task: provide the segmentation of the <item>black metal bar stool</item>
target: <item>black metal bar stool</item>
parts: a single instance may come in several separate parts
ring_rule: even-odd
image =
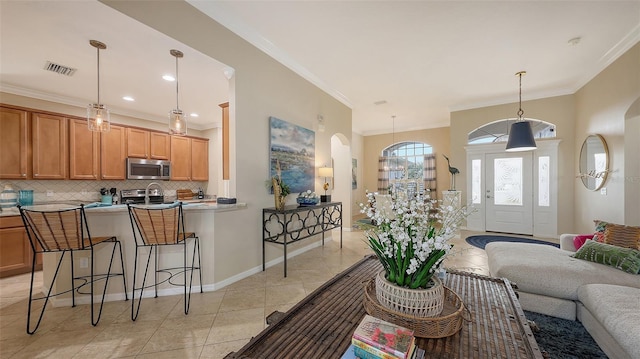
[[[199,271],[200,292],[203,293],[199,239],[194,232],[185,232],[182,202],[170,205],[138,206],[129,204],[128,208],[136,247],[135,255],[131,318],[135,321],[138,316],[143,295],[144,289],[154,286],[156,298],[158,284],[166,282],[172,285],[184,286],[184,313],[188,315],[194,271]],[[164,268],[158,269],[159,258],[158,251],[161,246],[183,246],[183,262],[181,267]],[[136,281],[138,269],[138,260],[139,252],[142,247],[149,247],[144,274],[141,285],[137,288]],[[154,267],[154,284],[145,287],[152,252],[155,254]],[[191,264],[188,266],[187,253],[187,239],[193,239],[194,244],[191,256]],[[173,281],[174,277],[181,274],[184,276],[184,281],[178,284]],[[169,276],[159,282],[158,273],[163,273]],[[139,289],[139,298],[136,304],[136,293]],[[197,253],[197,267],[196,264],[196,251]]]
[[[32,264],[27,321],[27,334],[33,334],[37,330],[42,320],[49,298],[70,292],[72,293],[72,306],[75,307],[75,293],[84,294],[90,294],[91,308],[91,322],[93,326],[97,325],[101,316],[105,297],[110,277],[122,275],[125,299],[128,300],[121,243],[113,236],[92,237],[90,234],[83,206],[58,210],[39,210],[18,206],[25,227],[34,253]],[[34,276],[36,261],[36,253],[54,253],[61,252],[55,271],[46,296],[34,298],[33,293]],[[71,289],[59,292],[52,293],[64,258],[67,253],[70,253],[71,265]],[[106,274],[95,274],[95,256],[94,251],[98,245],[108,245],[112,244],[111,256]],[[73,261],[74,253],[78,251],[90,251],[90,276],[75,276]],[[94,305],[94,283],[99,280],[105,281],[98,312],[96,317]],[[44,303],[34,328],[32,329],[31,317],[32,305],[34,301],[44,299]],[[118,273],[112,273],[112,267],[117,247],[119,253],[122,272]],[[81,293],[80,289],[87,285],[91,286],[89,293]]]

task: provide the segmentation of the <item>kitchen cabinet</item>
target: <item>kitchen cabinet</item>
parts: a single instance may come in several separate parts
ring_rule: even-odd
[[[226,102],[219,105],[222,109],[222,180],[230,180],[229,153],[229,104],[230,103]]]
[[[171,146],[170,135],[166,133],[156,132],[151,131],[150,134],[150,159],[169,160],[171,155],[170,150]]]
[[[100,176],[102,180],[124,180],[126,177],[126,168],[127,146],[126,127],[111,124],[111,131],[101,133],[100,148],[100,168],[101,174]]]
[[[171,136],[171,161],[172,167],[171,180],[192,181],[208,181],[208,140],[204,139],[175,136]]]
[[[208,181],[209,177],[208,176],[209,163],[208,158],[208,140],[192,138],[191,141],[191,181]]]
[[[171,171],[171,180],[189,181],[191,177],[191,139],[187,137],[171,136],[171,162],[172,166]]]
[[[0,179],[26,179],[28,175],[28,123],[29,115],[27,111],[5,107],[0,107]]]
[[[135,128],[127,128],[127,151],[128,157],[150,159],[169,160],[170,156],[170,136],[166,133],[151,131]]]
[[[31,116],[32,148],[32,163],[33,179],[68,179],[68,151],[67,128],[67,118],[62,116],[33,112]]]
[[[98,132],[89,131],[86,120],[72,119],[69,122],[69,179],[94,180],[99,179],[99,168],[100,148],[99,143],[100,137]]]
[[[5,277],[30,272],[32,263],[33,253],[27,234],[20,216],[6,216],[0,218],[0,277]],[[42,263],[41,254],[37,254],[36,269],[42,269]]]

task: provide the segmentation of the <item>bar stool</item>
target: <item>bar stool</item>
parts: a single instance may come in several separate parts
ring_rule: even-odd
[[[169,205],[139,206],[128,204],[128,208],[136,247],[135,255],[131,318],[134,322],[138,316],[143,295],[144,289],[154,286],[155,297],[158,297],[157,285],[166,282],[172,285],[184,286],[184,313],[188,315],[194,271],[199,271],[200,292],[203,292],[202,284],[201,263],[199,244],[199,239],[194,232],[185,232],[182,202]],[[183,262],[181,267],[162,268],[158,269],[159,258],[158,251],[161,246],[182,246],[183,252]],[[146,265],[141,285],[136,288],[136,279],[138,271],[138,262],[139,250],[144,247],[148,247],[149,251],[146,260]],[[154,267],[154,284],[145,287],[152,252],[155,254]],[[194,243],[190,267],[187,258],[187,239],[193,239]],[[184,275],[184,281],[176,284],[173,279],[180,274]],[[159,272],[169,276],[160,282],[158,278]],[[139,298],[136,304],[136,290],[140,290]],[[196,256],[196,250],[198,264],[195,266]]]
[[[85,213],[84,206],[55,210],[44,210],[28,209],[18,206],[34,255],[33,254],[27,321],[27,334],[33,334],[38,329],[50,297],[54,297],[68,292],[72,292],[72,307],[75,307],[75,292],[82,294],[90,294],[91,310],[91,322],[93,326],[97,325],[100,319],[106,293],[110,278],[114,276],[122,276],[125,296],[125,300],[128,300],[121,243],[113,236],[92,237],[89,231]],[[33,298],[33,288],[36,259],[36,253],[54,253],[62,252],[46,296]],[[71,256],[71,289],[52,294],[55,283],[62,263],[67,253]],[[99,245],[112,245],[111,256],[108,269],[106,274],[95,274],[95,257],[94,250]],[[90,276],[75,276],[73,261],[74,253],[80,251],[90,251]],[[96,317],[94,302],[94,283],[99,280],[105,280],[104,290],[101,297],[100,306]],[[31,314],[33,301],[45,299],[35,327],[31,329]],[[112,267],[117,247],[119,252],[122,272],[118,273],[112,273]],[[87,285],[91,286],[89,293],[81,293],[80,289]]]

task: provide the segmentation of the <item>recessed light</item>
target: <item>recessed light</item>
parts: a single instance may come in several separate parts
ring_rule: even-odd
[[[568,44],[572,46],[575,46],[579,44],[581,40],[581,37],[575,37],[569,40],[568,39]]]
[[[190,116],[193,117],[198,117],[200,116],[196,113],[191,113]]]
[[[133,97],[129,96],[126,96],[122,97],[123,100],[131,102],[135,101],[135,99]]]
[[[169,75],[163,75],[162,78],[167,81],[175,81],[175,78],[173,76]]]

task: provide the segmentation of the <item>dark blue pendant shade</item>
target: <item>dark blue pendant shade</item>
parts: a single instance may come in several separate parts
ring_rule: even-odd
[[[534,138],[531,126],[529,121],[517,121],[511,125],[506,150],[508,152],[528,151],[533,150],[537,148]]]

